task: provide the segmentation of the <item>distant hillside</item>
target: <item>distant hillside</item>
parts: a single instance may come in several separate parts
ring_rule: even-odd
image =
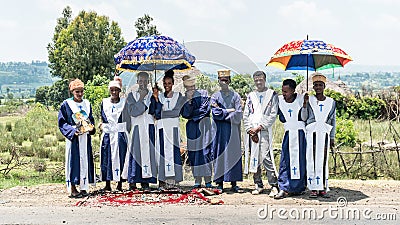
[[[51,85],[58,78],[52,78],[47,63],[42,61],[32,61],[31,63],[21,62],[0,62],[0,95],[3,96],[8,93],[12,93],[16,97],[20,97],[21,95],[30,96],[34,95],[36,88],[42,86],[47,85]]]

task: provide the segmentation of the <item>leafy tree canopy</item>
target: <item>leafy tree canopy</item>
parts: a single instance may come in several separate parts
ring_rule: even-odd
[[[71,20],[71,9],[67,6],[63,11],[63,17],[58,19],[52,42],[48,46],[49,59],[52,76],[56,76],[65,79],[79,78],[85,83],[93,78],[94,74],[112,78],[115,67],[113,59],[114,54],[120,50],[125,44],[123,37],[121,35],[121,29],[115,21],[110,22],[108,16],[100,16],[95,12],[89,12],[81,11],[77,17]]]
[[[137,34],[137,38],[139,38],[145,36],[155,35],[159,35],[161,34],[157,29],[156,25],[152,25],[151,23],[153,20],[153,18],[147,14],[144,15],[144,16],[137,19],[135,23],[136,32]]]

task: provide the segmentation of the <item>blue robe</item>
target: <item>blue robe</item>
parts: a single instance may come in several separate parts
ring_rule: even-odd
[[[174,127],[173,134],[168,135],[173,137],[173,156],[174,170],[175,176],[167,176],[165,167],[169,168],[169,164],[165,165],[166,157],[164,151],[164,143],[168,140],[164,140],[166,136],[164,133],[164,129],[160,129],[157,126],[158,138],[157,143],[160,147],[158,154],[159,159],[158,170],[158,179],[161,181],[165,181],[169,179],[175,180],[175,182],[179,182],[183,180],[182,161],[180,151],[180,138],[179,129]],[[172,110],[163,110],[163,105],[160,100],[157,103],[155,99],[152,95],[151,99],[151,103],[149,107],[149,114],[153,115],[157,121],[158,120],[173,118],[179,118],[182,107],[187,99],[180,94],[176,103]],[[160,99],[164,97],[166,96],[159,96]]]
[[[74,126],[76,125],[72,117],[73,113],[66,100],[61,105],[58,115],[58,126],[60,131],[71,143],[71,150],[69,160],[69,162],[66,158],[66,167],[70,167],[70,174],[65,181],[68,188],[72,185],[82,185],[80,182],[81,179],[80,174],[81,174],[80,167],[80,153],[78,136],[75,135],[77,130]],[[87,170],[88,178],[84,177],[84,182],[95,183],[95,177],[93,157],[91,140],[91,136],[96,132],[94,128],[87,136],[87,158],[82,160],[87,160],[88,166],[88,172]],[[93,118],[91,106],[90,107],[88,117],[91,123],[94,125],[94,118]],[[85,173],[87,171],[81,171]]]
[[[132,120],[132,126],[130,134],[131,136],[130,151],[131,153],[126,157],[129,157],[129,164],[128,168],[127,177],[129,183],[157,183],[157,169],[155,151],[155,131],[154,120],[149,113],[150,97],[152,94],[150,91],[143,101],[137,101],[140,95],[135,92],[131,92],[128,96],[126,102],[128,113]],[[143,170],[141,152],[142,152],[140,140],[144,140],[140,138],[145,135],[147,135],[149,139],[148,147],[150,158],[150,165],[152,173],[152,177],[143,177]],[[141,133],[138,131],[146,128],[142,126],[147,126],[148,133]],[[136,97],[133,96],[134,93]]]
[[[229,91],[229,94],[226,96],[220,91],[214,94],[211,98],[211,106],[217,104],[219,107],[212,107],[213,122],[214,120],[216,127],[214,132],[215,136],[212,146],[214,161],[214,182],[219,183],[224,181],[226,182],[243,181],[242,172],[242,161],[241,138],[241,131],[240,127],[243,113],[242,111],[241,100],[239,94],[233,91]],[[234,108],[236,112],[226,112],[230,108]]]
[[[278,185],[280,190],[283,190],[290,193],[300,193],[304,191],[306,186],[306,141],[305,132],[302,130],[298,130],[299,152],[299,163],[300,179],[291,179],[290,164],[289,131],[285,132],[282,144],[282,149],[279,168]],[[283,123],[287,122],[286,120],[280,108],[278,109],[279,120]],[[301,113],[299,111],[297,120],[302,121],[301,117]]]
[[[119,168],[115,168],[113,171],[113,166],[111,151],[110,133],[104,132],[102,139],[101,147],[100,151],[101,155],[100,167],[101,173],[101,181],[110,181],[114,180],[113,178],[114,173],[116,173],[116,176],[121,176],[124,165],[126,154],[127,153],[128,139],[125,132],[118,132],[118,146],[119,164]],[[105,124],[109,124],[109,121],[106,115],[103,102],[102,101],[101,108],[101,117],[103,125]],[[118,123],[122,123],[127,120],[126,110],[123,110],[120,115],[118,119]],[[106,101],[111,101],[107,97]],[[120,106],[124,108],[124,105]],[[123,104],[125,103],[120,103]],[[121,180],[116,180],[119,181]]]
[[[188,156],[190,164],[192,168],[193,176],[197,177],[210,176],[212,175],[212,167],[211,163],[212,159],[211,148],[211,138],[210,103],[210,99],[206,90],[196,90],[191,101],[185,103],[181,111],[182,117],[187,119],[186,127],[187,143]]]

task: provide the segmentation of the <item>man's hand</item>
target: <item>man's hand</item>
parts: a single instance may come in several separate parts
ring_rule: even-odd
[[[261,131],[262,127],[260,126],[252,128],[248,131],[248,133],[250,136],[257,135],[257,133]]]
[[[152,95],[153,95],[157,102],[158,102],[159,90],[158,86],[154,86],[152,89],[153,93]]]
[[[308,93],[305,93],[304,96],[303,108],[306,108],[307,106],[308,101],[309,103],[309,97]]]
[[[258,143],[259,142],[259,138],[257,134],[253,135],[252,134],[251,138],[253,142]]]

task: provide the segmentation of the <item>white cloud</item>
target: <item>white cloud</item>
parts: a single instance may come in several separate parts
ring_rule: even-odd
[[[335,19],[329,9],[323,8],[319,8],[315,3],[311,2],[300,1],[296,1],[291,4],[287,5],[281,6],[278,11],[278,15],[282,16],[285,19],[293,22],[293,24],[310,26],[315,25],[325,25],[323,26],[329,25],[336,24]]]
[[[371,22],[371,26],[375,28],[374,29],[382,30],[383,29],[400,29],[400,17],[388,14],[380,14]]]
[[[0,22],[0,29],[13,29],[18,27],[18,23],[14,20],[5,20],[1,19]]]
[[[211,0],[194,0],[190,1],[182,0],[165,0],[167,3],[172,4],[179,10],[183,12],[187,15],[192,19],[200,19],[210,21],[208,20],[221,19],[227,19],[232,18],[235,13],[240,10],[246,10],[246,4],[241,0],[230,0],[232,1],[226,0],[219,1]]]

